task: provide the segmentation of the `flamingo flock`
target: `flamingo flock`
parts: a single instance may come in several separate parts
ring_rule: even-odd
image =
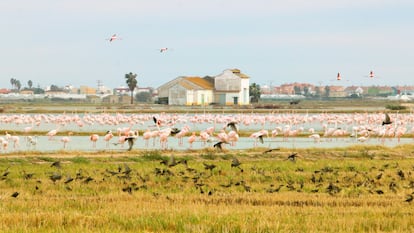
[[[241,138],[250,138],[253,147],[267,147],[270,142],[279,141],[282,147],[284,143],[293,141],[298,137],[306,137],[315,144],[336,141],[352,141],[356,143],[364,143],[371,140],[377,140],[378,143],[385,144],[386,140],[395,140],[400,143],[401,138],[414,135],[414,113],[408,113],[404,114],[379,112],[375,113],[351,113],[347,114],[325,113],[310,114],[286,113],[272,113],[263,114],[253,113],[225,114],[177,114],[173,113],[145,114],[127,114],[115,113],[87,114],[65,113],[56,115],[50,114],[6,114],[0,115],[0,125],[5,129],[4,136],[0,136],[0,147],[2,151],[23,149],[19,142],[21,137],[25,137],[26,143],[26,148],[33,148],[39,143],[37,139],[42,136],[33,132],[48,131],[44,135],[49,143],[62,143],[62,149],[66,149],[71,140],[71,135],[59,136],[59,134],[69,131],[73,134],[77,132],[97,130],[89,136],[92,150],[100,148],[99,142],[103,141],[105,149],[123,148],[124,143],[128,142],[129,150],[133,149],[138,139],[143,141],[143,149],[168,149],[174,146],[185,149],[193,149],[195,142],[202,147],[210,147],[219,142],[222,149],[235,147]],[[76,145],[71,144],[71,148],[76,149]],[[55,137],[60,137],[57,141]]]

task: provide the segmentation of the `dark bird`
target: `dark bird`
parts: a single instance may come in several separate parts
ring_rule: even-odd
[[[128,151],[131,151],[135,142],[136,138],[135,136],[128,136],[130,137],[126,137],[125,139],[128,143]]]
[[[126,186],[128,187],[122,188],[123,193],[124,192],[129,192],[127,193],[132,194],[132,187],[130,186]]]
[[[58,173],[54,173],[48,177],[53,181],[54,182],[55,182],[61,179],[62,177],[62,175]]]
[[[84,183],[87,183],[85,184],[89,183],[89,182],[94,180],[95,179],[89,176],[84,180]]]
[[[70,176],[68,176],[64,182],[66,184],[67,184],[73,181],[74,179]]]
[[[221,151],[223,150],[223,143],[224,143],[226,142],[220,141],[218,142],[213,145],[214,147],[215,148]]]
[[[119,174],[119,172],[109,170],[109,169],[104,170],[111,175],[113,176]]]
[[[171,154],[170,159],[168,163],[168,167],[172,167],[177,165],[178,164],[175,159],[174,155],[172,155]]]
[[[376,177],[377,180],[381,179],[383,174],[384,173],[379,173]]]
[[[263,154],[269,153],[276,150],[281,150],[279,148],[275,148],[273,149],[269,149],[263,152]]]
[[[297,157],[298,157],[297,154],[298,153],[294,153],[290,155],[289,155],[287,159],[293,162],[295,162]]]
[[[399,170],[398,173],[397,173],[401,180],[404,180],[405,179],[405,175],[403,171],[401,170]]]
[[[157,119],[154,115],[153,117],[153,120],[154,122],[157,127],[161,126],[161,120]]]
[[[51,166],[52,167],[61,168],[61,166],[60,161],[56,161],[52,163]]]
[[[7,169],[3,172],[2,177],[4,178],[8,176],[10,174],[9,169],[10,168],[5,168]]]
[[[203,164],[205,169],[205,170],[209,170],[211,171],[217,166],[213,164],[208,164],[204,162]]]
[[[385,119],[382,123],[382,125],[385,125],[392,124],[392,122],[389,115],[387,114],[389,113],[385,113]]]
[[[259,141],[263,144],[264,143],[263,136],[264,135],[259,135],[258,137]]]
[[[10,196],[16,198],[19,194],[19,192],[15,192]]]
[[[412,202],[414,198],[412,194],[408,194],[410,195],[407,195],[405,202],[409,202],[408,203]]]
[[[238,132],[237,122],[232,121],[232,122],[227,123],[227,127],[230,127],[233,131]]]
[[[131,169],[125,162],[124,164],[124,169],[125,169],[123,173],[128,175],[129,174],[130,174],[132,170]]]
[[[174,136],[180,132],[181,132],[181,130],[177,128],[173,127],[175,128],[171,128],[171,132],[170,130],[172,136]]]
[[[241,164],[240,161],[236,158],[233,158],[231,165],[231,167],[238,167],[238,169]]]
[[[23,178],[27,180],[32,178],[34,175],[34,173],[28,173],[25,171],[23,171]]]

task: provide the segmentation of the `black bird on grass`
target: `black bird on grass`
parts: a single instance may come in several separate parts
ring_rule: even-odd
[[[385,125],[392,124],[392,122],[389,115],[387,114],[389,113],[385,113],[385,118],[383,122],[382,121],[382,125]]]
[[[19,192],[15,192],[10,196],[16,198],[19,194]]]
[[[54,182],[54,183],[62,178],[62,175],[58,173],[54,172],[56,173],[54,173],[48,177]]]
[[[223,151],[223,143],[228,144],[222,141],[220,141],[216,143],[212,146],[218,150]]]
[[[61,168],[61,166],[60,161],[56,161],[52,163],[51,166],[52,167]]]
[[[412,194],[411,194],[407,195],[407,196],[405,200],[405,202],[409,202],[408,203],[412,202],[414,198]]]
[[[64,183],[67,184],[73,181],[74,180],[71,176],[67,176],[66,181],[65,179]]]
[[[10,173],[9,168],[5,168],[7,169],[3,172],[2,176],[3,178],[7,177]]]
[[[298,157],[297,154],[298,153],[294,153],[290,155],[289,155],[287,159],[293,162],[295,162],[297,157]]]
[[[274,149],[269,149],[263,152],[263,154],[266,154],[276,150],[281,150],[278,148],[272,148]]]
[[[208,164],[204,162],[203,164],[205,169],[205,170],[209,170],[211,171],[217,166],[213,164]]]
[[[240,169],[241,172],[243,172],[243,170],[244,169],[240,168],[241,163],[237,158],[233,158],[231,165],[232,169],[234,167],[238,167],[236,168]]]

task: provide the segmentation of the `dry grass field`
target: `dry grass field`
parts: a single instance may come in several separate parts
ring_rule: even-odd
[[[0,232],[7,232],[414,232],[413,218],[414,210],[411,199],[414,194],[414,146],[407,145],[394,148],[366,146],[329,149],[300,149],[293,151],[283,149],[265,152],[264,147],[250,150],[217,152],[213,150],[185,151],[147,151],[135,150],[128,152],[70,152],[60,151],[52,153],[3,154],[0,161]]]

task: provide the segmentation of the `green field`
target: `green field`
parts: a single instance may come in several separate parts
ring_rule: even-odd
[[[303,149],[294,151],[298,156],[293,160],[287,158],[294,152],[284,149],[267,152],[262,147],[252,150],[219,152],[212,150],[188,151],[181,152],[171,151],[89,152],[66,152],[27,154],[6,154],[0,160],[0,232],[7,232],[414,232],[412,221],[414,212],[413,203],[407,200],[414,191],[414,146],[407,145],[394,148],[361,146],[348,148],[322,149]],[[58,160],[60,165],[51,165]]]

